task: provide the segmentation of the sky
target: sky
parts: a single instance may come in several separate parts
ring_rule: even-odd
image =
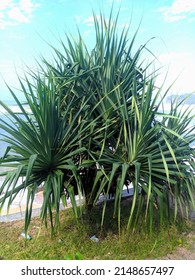
[[[148,41],[147,48],[151,50],[157,58],[157,62],[154,67],[162,67],[160,72],[162,73],[157,80],[159,87],[164,82],[167,87],[175,81],[170,92],[172,94],[183,94],[195,92],[195,0],[90,0],[0,0],[0,99],[4,101],[9,100],[11,96],[5,85],[5,81],[11,87],[18,87],[17,73],[21,76],[26,66],[35,68],[35,60],[43,55],[50,59],[52,53],[48,43],[58,47],[58,38],[65,39],[65,33],[68,32],[76,36],[76,28],[78,27],[85,40],[86,44],[90,45],[92,41],[93,31],[93,23],[92,10],[98,15],[102,10],[107,17],[113,4],[116,12],[120,9],[119,30],[130,26],[129,38],[131,39],[140,23],[140,25],[135,47],[139,47]],[[149,52],[146,52],[146,61],[150,59]],[[167,76],[165,83],[164,76]]]

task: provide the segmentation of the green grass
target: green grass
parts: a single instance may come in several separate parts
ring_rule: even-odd
[[[108,207],[108,211],[106,215],[106,225],[102,230],[100,227],[101,219],[100,206],[93,209],[91,213],[83,214],[83,223],[76,223],[73,215],[71,209],[60,212],[61,227],[56,235],[51,238],[51,231],[43,226],[41,228],[41,221],[38,217],[33,219],[29,229],[29,233],[33,238],[30,240],[26,241],[20,236],[24,229],[24,221],[17,221],[5,223],[0,223],[0,259],[16,260],[35,259],[44,259],[48,260],[57,259],[70,259],[79,258],[93,260],[118,259],[116,260],[135,259],[159,259],[172,251],[178,246],[185,246],[187,242],[185,233],[189,231],[189,226],[185,221],[180,219],[180,221],[173,225],[166,226],[162,229],[149,233],[147,229],[140,224],[134,233],[128,232],[122,224],[120,238],[118,234],[117,222],[111,218],[112,208],[112,202]],[[125,225],[125,221],[128,217],[128,207],[124,207],[125,212],[122,212],[122,220]],[[99,239],[98,243],[90,240],[90,237],[95,234]]]

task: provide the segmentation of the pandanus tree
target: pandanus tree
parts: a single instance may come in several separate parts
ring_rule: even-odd
[[[129,30],[124,28],[120,34],[118,30],[118,15],[114,18],[112,11],[108,20],[102,14],[98,17],[94,15],[95,44],[93,48],[87,47],[79,31],[77,39],[69,35],[61,43],[61,51],[52,46],[55,55],[52,63],[42,57],[38,72],[30,71],[23,79],[19,79],[25,99],[23,103],[18,99],[16,93],[9,89],[21,111],[21,115],[14,112],[2,102],[0,102],[7,112],[8,122],[1,120],[0,126],[6,133],[2,140],[8,143],[8,148],[1,160],[1,166],[12,167],[1,174],[5,178],[0,190],[0,209],[8,198],[8,208],[21,189],[28,192],[26,205],[25,226],[26,233],[30,223],[34,198],[39,186],[43,184],[43,194],[44,198],[41,213],[41,219],[46,222],[49,217],[53,229],[58,228],[60,201],[66,202],[70,197],[75,217],[79,217],[75,195],[79,195],[81,207],[85,203],[90,208],[96,205],[100,195],[104,195],[102,214],[102,226],[103,226],[107,203],[110,193],[114,195],[113,212],[113,217],[117,217],[119,228],[121,220],[121,200],[124,186],[130,183],[133,188],[133,196],[129,201],[130,211],[127,228],[135,228],[141,213],[145,212],[145,220],[152,230],[155,211],[158,215],[160,224],[170,219],[170,206],[173,200],[175,219],[178,213],[178,209],[188,208],[194,204],[193,194],[195,185],[194,174],[194,150],[191,145],[194,140],[194,126],[190,127],[193,117],[189,109],[183,112],[180,104],[176,99],[172,102],[170,112],[159,111],[167,92],[161,88],[157,90],[155,86],[155,73],[150,74],[149,67],[140,62],[140,56],[145,48],[145,44],[134,52],[134,42],[137,34],[129,41]],[[17,184],[20,177],[24,178],[23,183]]]

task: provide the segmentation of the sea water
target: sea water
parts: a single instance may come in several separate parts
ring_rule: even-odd
[[[7,134],[4,130],[0,128],[0,156],[1,158],[4,154],[8,145],[5,141],[3,141],[4,136],[2,135],[7,135]],[[10,122],[8,118],[7,117],[7,113],[5,109],[1,106],[0,107],[0,120],[2,120],[8,123],[9,122]],[[14,106],[13,101],[5,100],[7,101],[3,101],[6,105],[13,109],[17,109],[15,105]]]
[[[3,135],[7,135],[7,133],[3,130],[0,127],[0,156],[1,158],[4,154],[8,145],[4,140],[3,142]],[[21,112],[18,106],[16,105],[15,105],[14,101],[8,100],[4,101],[4,103],[11,108],[10,109],[14,112],[19,113]],[[0,108],[0,119],[6,121],[7,123],[11,123],[11,122],[8,117],[7,112],[1,105]],[[168,113],[170,110],[170,104],[166,103],[168,104],[165,104],[166,110],[164,111]],[[195,125],[195,117],[193,121],[190,125],[191,126]],[[187,105],[183,107],[183,110],[187,109],[187,108],[189,105],[185,104]],[[195,104],[190,105],[193,106],[195,110]],[[194,148],[195,144],[195,140],[194,143],[192,145]]]
[[[1,158],[4,154],[8,145],[5,141],[3,141],[4,136],[8,135],[8,133],[4,131],[4,130],[0,128],[0,156]],[[6,110],[1,106],[0,107],[0,120],[2,120],[9,124],[12,124],[11,119],[10,121],[9,116]],[[21,113],[21,111],[19,107],[13,101],[7,100],[9,101],[3,101],[13,112],[17,113]],[[22,117],[22,113],[20,116]],[[28,108],[27,106],[26,108]]]

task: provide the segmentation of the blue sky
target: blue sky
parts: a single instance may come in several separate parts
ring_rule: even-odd
[[[85,39],[86,43],[90,45],[93,32],[93,27],[92,8],[98,16],[100,9],[103,10],[106,16],[110,13],[112,2],[114,2],[114,10],[118,11],[120,6],[120,16],[119,29],[128,26],[131,18],[130,38],[133,35],[142,19],[140,28],[136,43],[137,48],[151,38],[156,37],[148,43],[148,47],[158,58],[159,66],[163,66],[162,74],[157,81],[160,85],[168,69],[168,76],[165,84],[168,85],[179,75],[179,77],[172,89],[172,92],[181,94],[195,91],[195,4],[195,0],[97,0],[0,0],[0,98],[4,100],[10,99],[10,95],[4,84],[3,78],[10,86],[17,87],[18,83],[17,80],[16,71],[21,74],[26,65],[33,67],[35,64],[35,58],[42,54],[49,58],[51,54],[51,50],[45,41],[57,46],[57,38],[63,38],[66,31],[76,34],[76,24],[79,28]]]

